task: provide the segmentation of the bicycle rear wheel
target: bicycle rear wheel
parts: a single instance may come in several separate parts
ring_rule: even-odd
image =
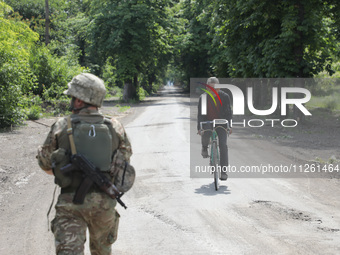
[[[218,151],[218,147],[217,142],[213,142],[211,146],[212,146],[212,159],[211,165],[214,166],[214,180],[215,190],[217,191],[219,187],[219,179],[220,175],[218,169],[219,156]]]

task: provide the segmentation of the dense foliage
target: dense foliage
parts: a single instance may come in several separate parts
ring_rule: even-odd
[[[121,88],[125,100],[138,98],[154,91],[158,85],[170,80],[182,85],[188,85],[190,77],[206,77],[212,75],[222,77],[312,77],[317,74],[340,72],[339,56],[340,36],[340,3],[335,0],[282,0],[278,1],[262,0],[243,1],[239,0],[110,0],[7,0],[0,2],[0,128],[18,123],[27,116],[37,118],[41,111],[40,104],[51,107],[58,113],[67,104],[61,93],[74,75],[84,71],[91,72],[103,78],[109,90],[114,91]]]
[[[90,53],[100,67],[105,63],[110,56],[110,64],[116,67],[116,78],[128,86],[135,86],[125,95],[128,97],[136,97],[136,90],[138,78],[145,77],[149,82],[149,86],[153,82],[156,75],[163,72],[159,72],[166,67],[169,56],[169,25],[166,19],[166,8],[169,1],[149,0],[111,1],[93,0],[90,6],[91,11],[90,16],[91,24],[90,28],[91,34],[91,42]]]
[[[17,123],[24,117],[20,109],[22,104],[21,95],[29,91],[34,86],[34,77],[32,72],[29,67],[29,61],[30,51],[34,44],[38,39],[38,34],[29,29],[29,27],[23,22],[12,19],[6,19],[5,17],[8,12],[12,10],[10,7],[1,2],[0,3],[0,55],[0,128],[12,124]]]

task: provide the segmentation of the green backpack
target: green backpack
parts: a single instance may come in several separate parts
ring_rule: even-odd
[[[73,133],[74,141],[78,154],[82,154],[84,156],[103,172],[109,172],[111,165],[113,157],[113,152],[117,149],[118,143],[113,145],[113,139],[112,138],[114,130],[113,129],[110,121],[104,118],[99,122],[90,123],[83,120],[80,117],[79,120],[73,118]],[[116,138],[114,141],[118,142]]]
[[[67,175],[62,174],[59,170],[70,162],[71,152],[70,150],[71,146],[67,132],[72,132],[75,146],[78,154],[82,154],[84,156],[103,172],[109,172],[111,167],[114,153],[118,147],[118,139],[115,139],[117,136],[112,126],[111,121],[100,115],[73,115],[70,119],[72,123],[72,128],[67,128],[67,130],[61,134],[61,138],[57,140],[62,144],[58,144],[59,149],[52,153],[51,159],[56,182],[60,187],[65,188],[70,186],[76,188],[77,188],[80,183],[82,178],[80,172],[73,172]]]

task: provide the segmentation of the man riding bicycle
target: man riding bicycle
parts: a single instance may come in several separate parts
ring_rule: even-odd
[[[205,158],[209,157],[208,152],[208,147],[211,135],[211,131],[202,132],[201,128],[200,123],[206,121],[212,121],[215,119],[226,119],[230,124],[232,117],[232,111],[230,105],[230,98],[228,94],[222,91],[218,88],[215,88],[215,84],[219,84],[219,80],[215,77],[210,77],[207,81],[207,87],[211,92],[211,94],[214,98],[207,96],[207,107],[205,116],[202,113],[202,94],[199,100],[198,108],[197,125],[198,134],[201,135],[202,151],[201,153],[204,159]],[[227,133],[225,129],[229,127],[226,124],[222,125],[218,125],[225,128],[217,128],[216,130],[218,137],[219,141],[220,157],[220,161],[221,169],[227,169],[228,165],[229,165],[228,160]],[[227,180],[228,176],[226,172],[222,170],[221,175],[221,180]],[[218,96],[211,90],[213,89],[217,92]],[[229,132],[231,135],[231,128]],[[217,98],[220,97],[221,101]]]

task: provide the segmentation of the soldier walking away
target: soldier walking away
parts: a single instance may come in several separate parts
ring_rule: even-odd
[[[76,255],[84,254],[84,244],[86,240],[86,231],[88,228],[90,239],[90,250],[92,255],[111,255],[111,247],[117,238],[119,215],[115,208],[118,199],[113,199],[103,190],[108,187],[123,193],[130,189],[134,181],[134,169],[128,164],[132,153],[131,146],[122,124],[115,119],[106,119],[98,110],[102,105],[106,92],[103,81],[95,75],[83,73],[74,77],[68,85],[68,89],[64,93],[72,98],[70,107],[72,111],[72,115],[60,119],[54,123],[43,145],[39,147],[37,157],[39,165],[47,174],[54,175],[55,183],[62,188],[55,207],[56,213],[55,217],[51,223],[51,228],[55,238],[56,254],[61,255],[71,254]],[[95,174],[86,175],[82,165],[74,155],[81,155],[81,159],[85,158],[85,162],[91,162],[86,165],[86,170],[93,170]],[[103,182],[105,181],[106,187],[102,187],[96,184]],[[71,171],[63,171],[66,166],[70,166]]]

